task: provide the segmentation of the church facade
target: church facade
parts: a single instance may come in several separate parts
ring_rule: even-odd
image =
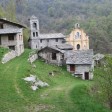
[[[37,17],[33,16],[29,19],[30,23],[30,32],[29,45],[31,49],[35,49],[39,50],[47,46],[49,46],[58,45],[64,43],[66,39],[65,40],[66,37],[61,33],[57,33],[43,34],[40,33],[39,25],[39,21],[38,21]]]
[[[85,50],[89,49],[89,38],[86,33],[85,33],[83,29],[81,29],[78,23],[75,25],[75,27],[67,38],[66,40],[68,44],[72,45],[74,48],[74,50]]]

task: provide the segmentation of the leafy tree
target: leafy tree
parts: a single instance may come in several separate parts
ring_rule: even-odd
[[[52,17],[53,17],[55,13],[55,9],[52,7],[51,6],[48,10],[48,14]]]
[[[97,94],[99,99],[103,102],[108,104],[111,110],[112,110],[112,57],[110,56],[106,56],[102,61],[101,66],[97,68],[96,67],[95,74],[95,78],[96,76],[95,81],[95,85],[97,89]]]
[[[4,7],[0,6],[0,17],[3,18],[5,13],[3,8]]]
[[[16,5],[14,0],[10,0],[6,6],[5,7],[5,17],[9,19],[7,20],[16,21]]]

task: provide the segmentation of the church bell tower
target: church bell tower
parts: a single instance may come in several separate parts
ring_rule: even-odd
[[[39,30],[39,22],[37,18],[38,17],[33,16],[29,19],[30,23],[30,45],[31,49],[38,49],[39,45],[38,38],[40,33]]]

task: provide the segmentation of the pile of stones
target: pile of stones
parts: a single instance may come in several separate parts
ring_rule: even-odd
[[[37,76],[31,74],[29,77],[23,78],[23,81],[24,79],[27,83],[28,81],[31,86],[31,89],[35,91],[40,88],[43,87],[48,87],[50,85],[47,83],[42,81],[38,78],[37,77]]]

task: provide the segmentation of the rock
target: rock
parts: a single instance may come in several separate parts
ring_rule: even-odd
[[[35,90],[40,89],[37,87],[48,87],[49,85],[47,83],[40,80],[34,75],[30,75],[29,77],[23,78],[25,81],[30,82],[31,86],[31,89],[35,91]]]
[[[35,82],[35,85],[41,87],[48,87],[49,86],[46,82],[42,82],[40,79],[38,82]]]
[[[31,82],[36,82],[36,76],[30,75],[30,77],[22,78],[26,81]]]
[[[31,86],[31,89],[35,91],[39,88],[36,86]]]
[[[45,82],[44,81],[44,86],[47,87],[49,86],[49,84]]]

